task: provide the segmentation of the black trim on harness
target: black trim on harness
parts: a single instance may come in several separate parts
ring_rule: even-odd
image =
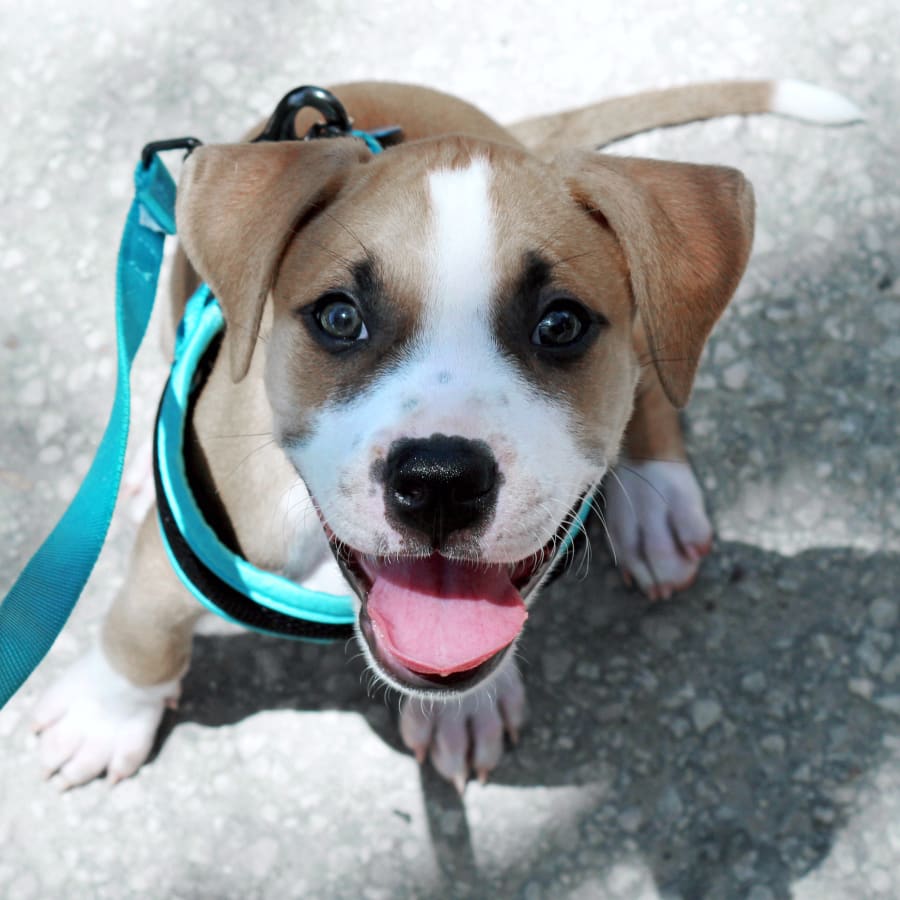
[[[154,434],[153,471],[159,520],[170,549],[182,572],[197,592],[203,595],[226,616],[248,627],[291,638],[307,638],[323,640],[345,640],[353,636],[352,626],[325,624],[283,614],[260,605],[222,580],[202,562],[178,527],[164,491],[158,465],[158,411]],[[206,352],[198,368],[198,379],[192,390],[192,400],[186,414],[186,426],[193,411],[194,401],[207,377],[220,342],[215,341]],[[198,497],[194,494],[203,513]]]

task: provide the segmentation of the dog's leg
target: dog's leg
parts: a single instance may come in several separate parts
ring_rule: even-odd
[[[466,695],[445,700],[432,700],[413,697],[404,698],[400,718],[400,730],[403,741],[421,764],[429,757],[436,770],[463,794],[471,769],[483,783],[500,761],[506,733],[515,744],[525,719],[526,706],[524,686],[514,660],[506,661],[489,683]]]
[[[113,783],[134,773],[147,758],[165,706],[177,702],[181,680],[189,661],[193,628],[202,609],[181,584],[167,560],[157,526],[155,505],[144,520],[133,552],[128,577],[104,622],[100,642],[84,657],[77,662],[45,693],[34,713],[34,728],[40,735],[40,759],[48,778],[58,771],[63,789],[86,782],[105,771]]]
[[[701,489],[686,456],[678,414],[665,395],[653,367],[647,362],[632,417],[626,432],[622,456],[605,484],[607,526],[617,562],[627,583],[634,580],[650,599],[665,599],[693,582],[703,558],[711,548],[712,530],[705,511]],[[649,361],[649,352],[642,328],[638,325],[636,331],[636,348],[642,363]]]

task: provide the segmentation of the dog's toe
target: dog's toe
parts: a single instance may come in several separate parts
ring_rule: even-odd
[[[504,724],[499,711],[496,707],[478,709],[471,719],[472,741],[472,767],[479,781],[484,783],[498,764],[502,755],[504,740]]]
[[[457,710],[442,709],[435,727],[431,749],[431,762],[440,775],[453,784],[461,795],[468,779],[470,747],[468,731],[468,717],[462,703]]]
[[[496,690],[496,702],[501,714],[505,731],[510,738],[513,744],[518,743],[519,734],[525,723],[527,711],[524,683],[514,664],[510,663],[503,671],[498,674],[498,682]]]
[[[427,702],[421,702],[414,699],[406,699],[403,704],[399,721],[401,737],[407,748],[411,750],[420,764],[424,764],[427,758],[434,726],[434,718],[431,712],[431,704]]]
[[[133,685],[110,667],[99,648],[95,648],[70,668],[49,690],[36,707],[34,726],[39,735],[39,754],[44,773],[48,778],[58,773],[58,785],[63,789],[86,783],[106,771],[113,782],[133,774],[147,758],[168,698],[177,696],[177,681],[145,688]]]
[[[87,783],[102,774],[107,765],[110,749],[108,740],[98,740],[94,739],[83,742],[71,757],[59,770],[59,784],[62,789],[66,789]]]
[[[606,485],[606,517],[609,534],[617,561],[627,585],[633,580],[651,600],[668,599],[673,593],[690,585],[696,577],[702,558],[709,552],[712,542],[712,530],[705,512],[701,490],[688,463],[670,461],[632,461],[624,459]]]
[[[66,764],[80,748],[82,742],[82,738],[77,729],[73,728],[70,722],[63,719],[56,724],[42,733],[39,746],[39,758],[44,777],[50,778]]]
[[[502,756],[505,733],[516,739],[525,719],[525,695],[523,683],[514,663],[507,662],[488,685],[462,697],[443,700],[423,700],[413,697],[405,700],[401,711],[400,728],[403,741],[421,763],[428,757],[437,772],[462,793],[472,770],[483,783],[497,766]]]
[[[124,731],[114,748],[106,768],[108,781],[114,784],[134,774],[149,756],[158,725],[159,718],[152,722],[144,718],[132,722]]]

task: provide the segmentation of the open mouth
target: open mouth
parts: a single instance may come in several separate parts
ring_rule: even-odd
[[[465,691],[480,682],[496,669],[519,635],[527,617],[525,600],[550,571],[573,516],[567,516],[555,535],[537,552],[513,564],[453,559],[436,552],[428,556],[376,557],[365,555],[338,541],[326,523],[325,530],[340,568],[361,600],[360,630],[372,656],[384,675],[398,687],[426,692]]]

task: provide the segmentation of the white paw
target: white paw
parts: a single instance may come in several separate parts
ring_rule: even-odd
[[[525,719],[525,694],[523,682],[513,661],[507,661],[488,684],[464,696],[441,701],[408,696],[404,701],[400,717],[400,730],[403,741],[422,764],[429,755],[436,770],[462,794],[471,770],[483,783],[502,757],[505,732],[515,744]]]
[[[133,774],[148,757],[165,706],[176,703],[180,688],[178,679],[149,687],[135,686],[111,668],[99,647],[95,647],[62,675],[41,698],[33,714],[34,729],[39,735],[39,755],[46,778],[59,772],[59,785],[63,789],[88,782],[105,771],[109,780],[114,783]]]
[[[701,490],[689,464],[671,461],[632,461],[624,458],[605,484],[607,526],[617,562],[627,583],[633,579],[650,599],[667,599],[673,592],[688,587],[695,580],[702,558],[711,550],[712,530],[705,512]]]

